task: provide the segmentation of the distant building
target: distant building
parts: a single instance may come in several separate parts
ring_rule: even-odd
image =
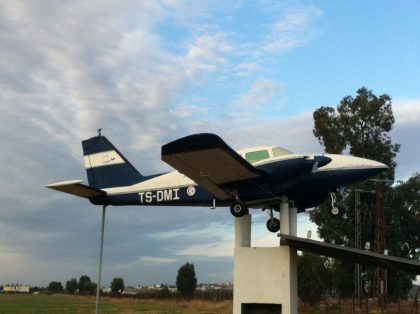
[[[129,295],[134,295],[138,294],[139,290],[139,289],[134,287],[128,286],[127,286],[122,293],[122,294]]]
[[[197,286],[197,290],[199,291],[218,290],[233,290],[233,286],[231,283],[227,284],[221,284],[215,283],[211,284],[211,283],[209,284],[201,284]]]
[[[30,291],[30,287],[29,285],[15,284],[8,284],[3,287],[3,292],[8,293],[29,293]]]

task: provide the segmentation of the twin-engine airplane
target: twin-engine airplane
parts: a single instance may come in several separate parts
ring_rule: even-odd
[[[364,180],[387,169],[387,165],[374,161],[356,157],[331,154],[294,154],[280,147],[266,146],[252,148],[236,152],[217,135],[204,133],[187,136],[162,146],[161,159],[177,170],[167,173],[143,176],[114,146],[106,137],[99,135],[82,142],[85,164],[89,185],[83,185],[81,180],[68,181],[51,184],[46,187],[89,199],[92,204],[105,206],[113,205],[206,206],[230,206],[231,213],[236,217],[240,217],[248,213],[248,208],[261,208],[270,210],[270,218],[267,223],[267,228],[272,232],[278,232],[280,225],[279,220],[273,217],[273,210],[277,210],[282,196],[293,201],[299,212],[318,205],[339,188],[346,185]],[[332,201],[332,214],[340,214]]]

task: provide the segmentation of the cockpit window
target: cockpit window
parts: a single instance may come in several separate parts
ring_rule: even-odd
[[[283,148],[279,147],[276,147],[272,149],[273,155],[275,157],[281,156],[284,155],[291,154],[293,153]]]
[[[257,151],[247,152],[245,155],[245,159],[252,164],[261,160],[267,159],[270,157],[269,154],[268,150],[259,150],[261,151]]]

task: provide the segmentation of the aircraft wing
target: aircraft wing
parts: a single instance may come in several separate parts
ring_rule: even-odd
[[[220,199],[224,200],[232,197],[229,190],[224,189],[222,185],[226,183],[250,179],[258,177],[266,173],[255,168],[230,147],[217,135],[206,133],[187,136],[162,146],[162,160],[200,185]]]
[[[81,197],[87,198],[104,195],[107,193],[105,191],[87,186],[83,184],[81,184],[82,180],[70,180],[72,181],[67,181],[55,183],[45,186],[49,188],[74,195]]]

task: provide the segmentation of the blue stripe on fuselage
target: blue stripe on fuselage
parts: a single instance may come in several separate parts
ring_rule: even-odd
[[[170,205],[175,206],[212,206],[214,196],[203,188],[199,186],[192,186],[188,187],[179,187],[163,189],[145,190],[140,192],[123,194],[102,196],[93,198],[90,199],[93,204],[100,205],[114,205],[118,206],[123,205],[162,205],[166,206]],[[218,205],[222,205],[222,202],[218,201]],[[223,206],[226,204],[223,201]]]

